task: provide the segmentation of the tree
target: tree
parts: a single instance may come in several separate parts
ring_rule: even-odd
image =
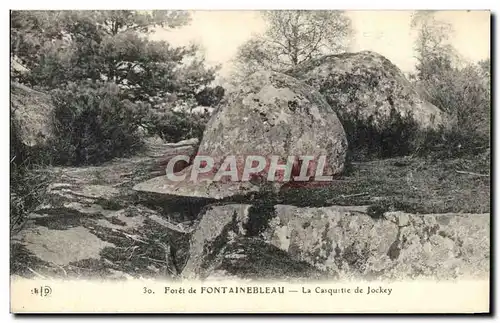
[[[156,27],[175,28],[185,25],[191,20],[188,12],[178,11],[162,11],[142,12],[121,10],[119,11],[110,10],[106,11],[11,11],[11,55],[18,56],[30,69],[38,60],[35,51],[41,49],[45,43],[63,39],[70,40],[77,35],[95,38],[100,31],[111,36],[126,31],[135,31],[143,33],[149,33]]]
[[[318,10],[312,11],[296,10],[298,11],[265,11],[262,15],[267,25],[267,29],[262,35],[255,35],[240,47],[236,59],[236,68],[240,74],[247,75],[259,69],[266,69],[276,71],[281,71],[296,66],[302,62],[327,54],[337,53],[345,50],[350,36],[352,32],[350,19],[341,11],[322,11]]]
[[[140,148],[144,134],[158,134],[168,140],[181,140],[186,136],[199,135],[205,121],[194,118],[187,113],[171,114],[175,107],[182,105],[189,109],[196,106],[201,93],[209,93],[218,67],[208,67],[197,45],[175,47],[163,41],[152,41],[147,36],[156,28],[178,28],[189,22],[189,13],[181,11],[121,11],[14,11],[11,15],[11,55],[28,70],[15,78],[21,82],[50,93],[54,104],[55,152],[55,160],[60,163],[97,163],[118,156],[123,156]]]
[[[448,42],[450,36],[453,32],[452,26],[445,22],[436,19],[433,11],[417,11],[412,16],[411,27],[417,31],[417,39],[415,45],[416,57],[418,62],[416,66],[418,79],[423,80],[427,79],[436,74],[436,71],[450,70],[454,62],[458,57],[454,49]]]
[[[480,69],[481,73],[486,80],[487,80],[489,86],[489,84],[491,76],[491,63],[490,58],[488,58],[478,62],[478,65]]]
[[[194,45],[179,47],[173,47],[165,42],[149,40],[146,36],[155,28],[178,28],[189,22],[189,13],[181,11],[146,11],[142,12],[122,10],[116,11],[18,11],[12,12],[11,51],[30,71],[23,80],[33,86],[39,86],[49,89],[59,88],[70,82],[91,80],[97,82],[109,82],[114,83],[124,90],[130,100],[157,102],[174,93],[179,100],[194,98],[197,92],[204,89],[215,77],[216,68],[205,67],[204,57],[200,57],[198,47]]]
[[[444,147],[441,156],[456,157],[465,153],[475,155],[485,151],[489,146],[490,118],[491,103],[490,98],[489,69],[489,60],[473,63],[461,59],[449,42],[449,38],[453,31],[450,25],[437,19],[433,11],[419,11],[412,16],[411,26],[418,32],[415,47],[417,60],[415,80],[414,84],[421,95],[427,100],[451,116],[449,126],[434,134],[430,133],[425,140],[423,152],[430,147],[432,152],[436,147]]]
[[[208,87],[196,94],[196,98],[198,105],[210,107],[214,107],[219,104],[219,103],[222,99],[225,93],[225,89],[222,86],[218,85],[214,88]]]

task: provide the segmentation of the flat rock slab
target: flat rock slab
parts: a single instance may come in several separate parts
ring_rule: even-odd
[[[105,247],[114,247],[114,245],[100,239],[91,233],[88,229],[81,227],[68,228],[67,230],[52,230],[45,227],[38,227],[24,231],[21,238],[29,251],[42,260],[59,265],[67,265],[71,262],[75,262],[85,259],[99,259],[101,250]]]
[[[43,214],[33,213],[23,229],[11,238],[11,260],[14,273],[25,277],[40,276],[46,277],[123,279],[143,277],[168,279],[177,276],[179,268],[186,262],[182,250],[187,250],[188,239],[187,234],[192,231],[188,224],[173,223],[166,217],[154,210],[141,206],[131,206],[118,210],[107,210],[98,205],[84,205],[72,202],[63,207],[45,209]]]
[[[430,278],[449,279],[461,277],[488,277],[490,261],[490,214],[411,214],[400,212],[387,212],[381,218],[375,219],[367,215],[366,207],[341,207],[303,208],[285,205],[279,205],[267,207],[234,204],[209,207],[191,238],[190,258],[183,272],[184,277],[208,277],[227,260],[227,248],[242,238],[255,238],[286,253],[291,259],[308,264],[330,276],[335,276],[341,279],[410,279],[426,277]],[[239,275],[237,267],[224,267],[236,270],[227,275]]]
[[[235,196],[247,195],[253,192],[259,192],[260,188],[259,187],[248,182],[224,182],[208,180],[200,181],[191,181],[189,176],[192,165],[177,174],[175,175],[180,176],[187,173],[187,175],[183,181],[172,181],[166,176],[159,176],[138,184],[132,188],[137,191],[156,193],[174,197],[176,196],[190,198],[199,198],[211,200],[219,200]]]

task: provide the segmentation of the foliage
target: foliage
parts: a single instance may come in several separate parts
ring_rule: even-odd
[[[10,166],[11,167],[10,174],[10,231],[17,231],[23,226],[28,215],[32,212],[40,205],[46,201],[47,197],[45,192],[51,178],[50,175],[39,167],[34,167],[16,164],[12,162]]]
[[[225,92],[225,89],[221,86],[219,85],[212,88],[213,87],[207,87],[202,90],[195,95],[196,100],[198,104],[199,105],[203,106],[214,107],[218,105],[224,96]]]
[[[299,10],[291,11],[282,10],[278,11],[266,11],[261,15],[267,24],[267,30],[261,35],[256,35],[240,47],[236,59],[237,71],[244,76],[257,70],[264,69],[276,71],[285,70],[299,64],[304,61],[328,54],[341,52],[346,49],[346,43],[352,32],[350,19],[341,11],[327,11],[317,10],[311,11]]]
[[[191,135],[199,136],[206,119],[181,112],[173,112],[175,107],[182,106],[189,110],[199,104],[216,105],[225,93],[223,87],[210,87],[218,67],[207,67],[196,45],[174,47],[164,41],[152,41],[146,36],[157,28],[175,28],[183,26],[190,21],[189,13],[182,11],[146,11],[110,10],[106,11],[12,11],[11,16],[11,55],[29,71],[15,76],[21,82],[52,93],[56,107],[56,141],[53,146],[54,162],[66,164],[93,164],[133,152],[141,147],[139,129],[144,128],[151,134],[158,134],[171,141]],[[168,113],[157,113],[162,110]]]
[[[89,82],[71,83],[66,87],[51,91],[55,107],[55,140],[52,153],[55,164],[68,164],[72,165],[87,164],[97,164],[118,157],[126,156],[139,150],[143,147],[142,139],[147,135],[157,135],[169,142],[174,142],[195,137],[201,138],[208,118],[208,114],[197,114],[186,111],[174,111],[170,109],[157,109],[146,103],[130,101],[125,93],[112,83],[105,84]]]
[[[210,115],[207,113],[198,114],[185,111],[153,111],[149,114],[144,126],[150,135],[157,135],[168,142],[176,142],[191,138],[197,138],[201,139]]]
[[[190,18],[188,12],[178,11],[165,11],[157,10],[152,12],[119,10],[94,11],[90,10],[80,11],[36,11],[11,11],[11,54],[20,58],[23,64],[30,69],[38,65],[43,54],[40,50],[51,43],[55,45],[68,44],[72,42],[83,42],[86,37],[89,44],[101,41],[104,37],[132,31],[143,33],[149,33],[157,27],[172,28],[183,26],[189,22]]]
[[[207,68],[197,46],[173,47],[165,42],[148,40],[147,33],[160,26],[174,28],[185,24],[189,17],[186,12],[155,11],[151,13],[130,11],[85,11],[49,12],[45,11],[37,12],[15,11],[12,15],[12,54],[20,58],[31,71],[26,77],[25,82],[31,84],[51,89],[59,87],[69,82],[87,80],[113,82],[128,92],[130,101],[157,101],[161,98],[175,94],[177,99],[191,98],[213,80],[216,68]],[[45,29],[45,25],[50,25],[49,30]]]
[[[421,156],[428,156],[437,159],[446,159],[464,157],[476,156],[489,151],[489,134],[483,134],[474,132],[461,128],[454,124],[451,128],[447,128],[441,127],[440,129],[426,132],[421,136],[422,139],[415,153]]]
[[[59,164],[93,164],[105,161],[118,156],[124,156],[141,148],[141,138],[138,129],[142,121],[146,116],[149,106],[142,103],[133,103],[123,95],[115,84],[109,83],[102,86],[98,83],[84,82],[80,83],[70,83],[65,88],[53,90],[52,94],[55,107],[55,141],[53,145],[55,162]]]
[[[21,141],[17,124],[11,113],[10,142],[10,230],[15,231],[19,230],[25,222],[27,216],[46,200],[45,188],[48,184],[50,176],[45,172],[41,171],[41,165],[50,162],[47,154],[43,151],[26,147]]]
[[[491,101],[490,78],[489,74],[483,74],[479,66],[469,65],[463,68],[437,69],[433,78],[422,81],[417,81],[417,86],[419,90],[426,99],[451,115],[454,121],[451,126],[427,133],[419,151],[420,155],[426,154],[439,158],[454,158],[464,156],[476,156],[490,149],[491,121]]]
[[[488,74],[483,74],[479,66],[471,64],[463,68],[447,68],[435,69],[435,73],[433,77],[429,79],[416,82],[420,93],[429,101],[455,118],[457,124],[457,128],[467,132],[488,135],[490,128],[490,119],[491,99],[490,78]]]
[[[458,59],[456,52],[449,42],[449,38],[453,31],[451,25],[445,22],[436,19],[433,11],[417,11],[412,16],[411,27],[417,31],[417,39],[415,43],[415,51],[417,54],[417,66],[416,64],[417,76],[420,79],[427,79],[433,75],[436,68],[447,68],[451,66],[454,60]]]
[[[339,118],[345,130],[348,142],[349,152],[349,160],[361,160],[377,158],[384,158],[409,155],[415,148],[418,142],[419,132],[419,127],[412,115],[403,116],[393,108],[387,116],[381,116],[373,115],[367,118],[362,117],[358,114],[350,113],[339,114]]]
[[[459,64],[457,56],[447,41],[451,32],[450,26],[436,19],[432,12],[425,12],[414,16],[413,27],[417,28],[418,36],[416,50],[418,57],[417,72],[413,77],[414,84],[422,97],[450,115],[453,121],[452,125],[426,134],[420,150],[420,154],[427,153],[449,158],[458,156],[478,154],[488,149],[490,144],[491,96],[491,88],[490,59],[474,64]]]

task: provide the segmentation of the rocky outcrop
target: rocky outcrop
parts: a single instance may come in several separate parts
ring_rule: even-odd
[[[177,176],[191,173],[195,155],[213,157],[216,170],[227,156],[236,156],[238,178],[242,177],[243,157],[251,155],[265,157],[278,156],[282,161],[290,156],[327,156],[323,175],[338,175],[344,168],[347,146],[345,131],[337,117],[355,116],[373,121],[382,128],[393,110],[404,116],[412,115],[422,128],[434,128],[447,123],[447,115],[419,97],[399,69],[382,56],[369,52],[361,53],[326,56],[303,64],[289,72],[301,80],[280,73],[258,72],[244,81],[238,90],[231,92],[214,112],[202,139],[166,144],[159,140],[148,144],[149,149],[134,157],[119,159],[94,167],[52,167],[45,170],[51,177],[43,202],[11,237],[11,270],[14,275],[46,277],[123,279],[145,277],[163,279],[189,278],[214,279],[240,278],[247,279],[328,279],[337,280],[358,279],[467,278],[488,277],[490,267],[490,214],[412,214],[398,211],[399,196],[390,195],[398,189],[430,190],[438,197],[442,186],[414,186],[412,172],[422,168],[413,168],[398,172],[394,169],[408,164],[394,163],[382,172],[372,164],[356,170],[359,181],[341,177],[329,186],[310,191],[303,187],[291,191],[284,183],[267,181],[268,166],[249,181],[213,180],[213,172],[204,175],[205,179],[192,181],[189,176],[176,183],[166,178],[165,169],[174,156],[183,155],[189,159],[173,168]],[[39,148],[50,141],[50,97],[15,83],[11,91],[11,109],[22,145]],[[375,174],[386,176],[394,181],[407,181],[407,186],[384,187],[383,181],[369,181]],[[297,176],[297,169],[300,164],[293,163],[292,176]],[[425,195],[415,195],[418,204]],[[428,182],[429,177],[422,177],[419,181]],[[339,206],[331,204],[358,205],[365,206]],[[366,193],[361,190],[372,185]]]
[[[450,119],[448,115],[430,103],[422,99],[398,67],[381,55],[370,51],[363,51],[356,53],[347,53],[336,55],[329,55],[303,63],[296,68],[286,72],[312,86],[322,94],[331,106],[339,115],[342,119],[346,119],[355,117],[365,121],[371,118],[376,125],[383,128],[388,121],[392,109],[404,118],[411,115],[421,128],[436,128],[441,125],[448,125]]]
[[[229,95],[214,113],[207,126],[197,154],[201,156],[211,156],[215,161],[214,168],[218,170],[226,156],[236,156],[236,163],[240,180],[245,156],[254,155],[265,157],[269,164],[270,156],[278,156],[285,160],[289,156],[326,156],[326,164],[323,175],[338,175],[344,167],[347,143],[343,128],[335,113],[321,95],[304,83],[283,74],[268,72],[257,72],[240,85],[240,90]],[[267,174],[265,170],[258,174],[258,183],[213,181],[213,173],[206,175],[203,180],[190,181],[188,175],[186,180],[173,182],[165,177],[160,177],[136,186],[137,190],[164,194],[219,199],[235,195],[259,191],[266,181]],[[192,165],[178,174],[190,174]]]
[[[328,276],[340,279],[408,279],[424,277],[446,279],[461,277],[488,277],[490,260],[489,214],[439,214],[419,215],[400,212],[386,212],[381,218],[372,218],[367,213],[367,207],[345,207],[335,206],[319,208],[302,208],[285,205],[264,208],[246,205],[226,205],[213,207],[206,212],[191,238],[190,257],[183,271],[185,277],[211,277],[223,267],[228,275],[240,275],[240,267],[228,265],[234,257],[234,244],[245,244],[241,239],[257,240],[285,253],[291,259],[311,266]],[[247,256],[243,254],[237,257],[240,264]]]
[[[234,278],[245,279],[386,279],[487,277],[489,273],[490,235],[490,214],[414,214],[392,211],[378,214],[366,206],[303,207],[269,203],[257,199],[247,204],[225,203],[214,204],[189,198],[165,199],[162,195],[141,193],[132,189],[135,183],[148,178],[148,169],[156,159],[146,156],[137,157],[122,159],[97,167],[87,167],[50,169],[54,176],[48,188],[46,202],[30,215],[24,227],[11,238],[11,269],[17,275],[50,277],[124,279],[142,277],[165,279],[183,278],[222,279]]]
[[[11,82],[10,93],[10,103],[12,126],[16,128],[16,134],[22,144],[29,147],[44,147],[51,138],[53,138],[52,119],[53,107],[51,99],[48,94],[34,90],[21,84],[15,82]]]
[[[53,167],[43,171],[50,174],[50,183],[44,196],[45,202],[31,214],[21,228],[17,228],[11,239],[11,267],[14,274],[29,277],[37,276],[50,277],[124,279],[136,277],[149,277],[172,278],[177,276],[187,260],[187,248],[190,234],[194,224],[193,218],[185,215],[193,213],[197,214],[199,210],[191,210],[192,204],[183,204],[179,201],[173,205],[159,196],[139,193],[131,189],[135,184],[154,176],[154,169],[171,150],[182,146],[186,149],[196,142],[187,142],[172,148],[169,144],[153,143],[143,155],[115,160],[100,166],[84,167]]]
[[[228,201],[216,202],[212,200],[181,196],[167,196],[133,190],[135,185],[152,177],[151,169],[170,151],[190,145],[168,145],[156,143],[145,154],[90,167],[60,167],[47,169],[51,176],[44,202],[30,216],[11,238],[11,269],[13,274],[28,277],[89,278],[120,279],[138,278],[175,279],[179,278],[226,279],[292,279],[296,280],[327,279],[335,280],[362,279],[462,278],[483,278],[489,276],[490,232],[490,215],[453,213],[445,214],[412,214],[396,211],[385,212],[379,208],[368,206],[322,206],[334,203],[321,196],[320,190],[315,191],[322,207],[312,207],[311,195],[291,195],[281,200],[257,198],[241,204]],[[367,199],[360,204],[369,204],[373,200]],[[289,205],[300,202],[297,206]]]
[[[189,250],[189,258],[182,272],[183,278],[192,279],[200,278],[209,279],[236,277],[240,279],[255,279],[259,280],[272,279],[301,278],[307,279],[324,278],[328,277],[327,273],[318,269],[306,262],[294,258],[285,250],[279,248],[252,234],[259,227],[252,224],[249,218],[253,206],[245,204],[228,204],[230,205],[214,206],[208,207],[200,216],[200,221],[196,229],[191,236],[191,242]]]
[[[125,279],[140,278],[177,279],[184,268],[186,273],[193,269],[193,278],[204,272],[198,269],[207,266],[211,278],[222,277],[227,278],[230,272],[238,272],[238,277],[253,279],[271,279],[283,277],[305,278],[324,277],[324,273],[306,262],[296,260],[280,249],[261,240],[234,235],[234,239],[221,239],[228,230],[225,225],[238,213],[241,217],[236,220],[245,224],[246,211],[251,205],[228,205],[222,212],[206,205],[210,201],[178,197],[171,199],[159,194],[138,192],[131,187],[154,176],[154,168],[176,149],[194,149],[195,140],[176,144],[147,143],[148,150],[139,156],[117,159],[99,166],[75,167],[52,167],[43,171],[50,174],[46,179],[50,181],[43,202],[11,236],[11,270],[13,274],[25,277],[55,277],[68,279],[79,278]],[[190,248],[191,239],[201,241],[205,239],[216,241],[208,248]],[[212,256],[219,260],[223,246],[225,254],[217,267],[210,267]],[[248,229],[241,227],[235,230],[240,234]],[[208,251],[208,258],[203,257]]]

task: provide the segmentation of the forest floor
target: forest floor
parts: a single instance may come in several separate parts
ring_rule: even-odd
[[[321,188],[304,190],[299,188],[283,192],[279,198],[281,203],[302,206],[344,205],[371,205],[379,207],[384,211],[392,211],[399,210],[414,213],[482,213],[490,211],[490,165],[489,154],[475,157],[440,160],[418,157],[402,157],[361,162],[354,162],[350,164],[346,174],[335,180],[330,186]]]
[[[38,276],[89,277],[114,277],[118,278],[143,276],[152,277],[178,276],[189,254],[189,238],[197,224],[197,219],[191,216],[198,214],[203,205],[177,200],[163,200],[161,196],[134,191],[133,185],[152,177],[148,170],[165,149],[173,149],[163,145],[156,145],[145,155],[120,159],[98,166],[78,167],[55,167],[44,170],[54,175],[48,189],[47,202],[30,215],[23,227],[11,236],[11,273],[25,277]],[[489,154],[470,158],[439,160],[427,158],[403,157],[350,163],[344,175],[338,178],[330,186],[317,188],[288,188],[275,195],[255,196],[249,203],[270,205],[283,204],[301,207],[346,206],[368,206],[368,215],[376,218],[388,211],[401,211],[416,214],[469,213],[490,213],[490,161]],[[206,205],[212,203],[208,200],[201,203]],[[230,200],[226,203],[238,203]]]

